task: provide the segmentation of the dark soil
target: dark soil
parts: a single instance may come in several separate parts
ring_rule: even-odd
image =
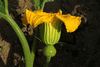
[[[57,53],[56,56],[51,59],[51,62],[49,67],[100,67],[100,30],[100,1],[98,0],[55,0],[54,2],[50,2],[45,4],[44,12],[58,12],[60,8],[63,12],[63,14],[67,14],[69,13],[72,15],[77,16],[81,16],[82,18],[82,22],[78,29],[75,32],[71,33],[67,33],[65,27],[63,23],[62,28],[62,33],[61,38],[59,42],[65,42],[59,44],[55,44],[55,48],[57,49]],[[7,21],[1,18],[0,21],[0,48],[6,47],[4,49],[0,50],[0,67],[25,67],[25,63],[21,60],[24,56],[22,47],[20,42],[16,34],[12,28]],[[8,0],[9,4],[9,11],[10,15],[16,22],[19,26],[23,32],[31,48],[33,42],[34,36],[35,32],[34,34],[35,29],[33,29],[30,25],[26,26],[26,27],[22,25],[22,22],[20,18],[24,16],[26,14],[22,13],[25,12],[25,9],[30,9],[28,10],[34,11],[34,7],[31,1],[30,0],[27,4],[25,1],[26,0]],[[43,56],[42,51],[43,47],[46,45],[38,41],[37,46],[36,55],[35,60],[34,67],[43,67],[45,63],[47,57]]]

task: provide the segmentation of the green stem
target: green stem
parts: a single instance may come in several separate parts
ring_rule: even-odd
[[[5,19],[10,23],[10,24],[16,33],[19,38],[20,41],[22,45],[25,57],[26,63],[26,67],[32,67],[32,59],[31,58],[29,46],[26,39],[24,35],[14,20],[9,16]]]
[[[9,15],[5,15],[1,13],[0,12],[0,16],[6,20],[7,20],[14,30],[19,38],[20,41],[22,45],[25,57],[26,63],[26,67],[32,67],[32,61],[29,47],[26,39],[24,35],[16,23]]]
[[[32,60],[32,64],[34,64],[35,55],[36,49],[36,45],[37,39],[34,37],[32,48],[31,52]],[[38,34],[38,28],[37,26],[35,36],[39,35]]]
[[[5,9],[6,15],[1,13],[0,14],[1,17],[8,21],[11,26],[14,30],[19,38],[20,41],[22,45],[23,49],[26,62],[26,67],[32,67],[32,61],[29,47],[26,39],[23,33],[20,29],[19,27],[13,19],[9,16],[8,5],[8,0],[4,0],[5,4]]]
[[[42,5],[41,3],[41,8],[43,11],[44,7],[44,6],[46,2],[46,0],[43,0]]]
[[[14,20],[9,16],[8,16],[6,20],[7,20],[14,30],[19,38],[20,41],[22,45],[25,57],[26,63],[26,67],[32,67],[32,61],[30,51],[29,46],[26,39],[24,35]]]
[[[49,62],[50,64],[51,57],[47,57],[46,63],[44,67],[49,67]]]
[[[34,63],[35,55],[36,49],[36,45],[37,39],[34,37],[32,48],[31,52],[32,60],[32,66]],[[39,5],[38,8],[34,10],[39,10],[44,8],[45,2],[43,2],[42,5],[41,9]],[[38,28],[37,26],[35,36],[39,35],[38,34]]]
[[[8,0],[4,0],[5,2],[5,9],[6,15],[9,15],[8,8]]]

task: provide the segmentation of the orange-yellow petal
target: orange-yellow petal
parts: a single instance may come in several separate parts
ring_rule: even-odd
[[[53,20],[54,15],[52,13],[48,13],[41,11],[43,10],[37,11],[35,11],[33,12],[26,9],[26,18],[28,22],[31,26],[35,28],[36,27],[40,24],[44,22],[49,23],[51,23]]]
[[[56,15],[56,17],[60,19],[60,20],[64,22],[65,26],[66,26],[67,32],[73,32],[77,29],[81,22],[81,17],[72,16],[69,14],[65,15]]]
[[[40,24],[45,23],[43,22],[50,23],[54,24],[58,19],[56,16],[57,15],[62,15],[62,11],[60,9],[58,13],[47,13],[42,11],[44,10],[37,11],[33,11],[35,12],[29,11],[27,8],[25,14],[26,12],[26,16],[24,17],[23,17],[22,21],[24,19],[23,23],[24,25],[29,24],[33,27],[35,28],[36,27]]]
[[[28,23],[27,21],[26,16],[22,18],[21,17],[22,23],[25,27]]]

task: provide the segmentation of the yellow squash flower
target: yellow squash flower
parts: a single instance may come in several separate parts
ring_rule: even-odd
[[[29,11],[27,8],[25,14],[26,12],[26,16],[20,19],[23,21],[23,25],[25,25],[29,24],[34,28],[38,26],[40,24],[45,23],[43,22],[54,24],[54,22],[58,21],[56,20],[61,20],[65,25],[67,32],[73,32],[77,29],[81,22],[81,17],[71,16],[70,14],[64,15],[62,15],[62,11],[60,9],[58,13],[47,13],[42,11],[44,10],[37,11],[33,11],[35,12]]]

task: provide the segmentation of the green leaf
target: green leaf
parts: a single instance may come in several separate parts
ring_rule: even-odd
[[[4,1],[5,0],[1,1],[3,0],[0,0],[0,13],[7,14],[5,12]]]

